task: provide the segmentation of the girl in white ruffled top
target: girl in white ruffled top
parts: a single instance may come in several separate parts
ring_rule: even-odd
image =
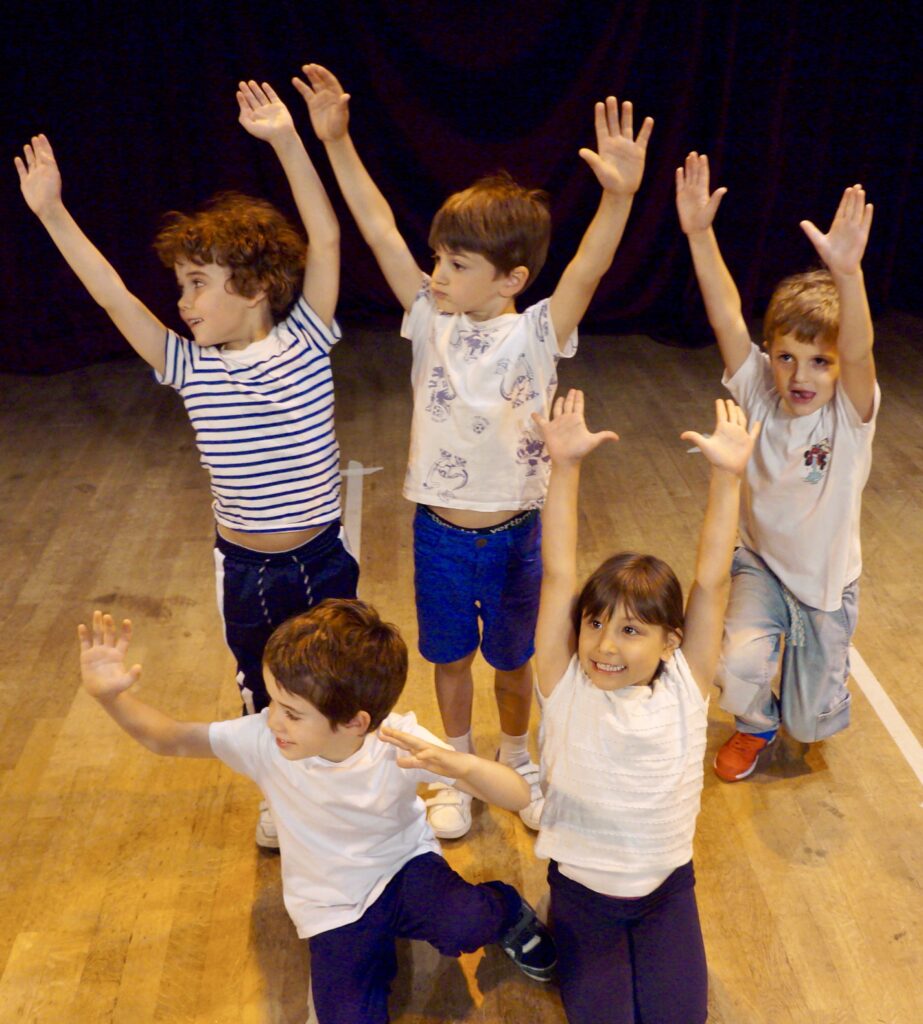
[[[621,553],[606,560],[579,591],[577,573],[577,509],[580,467],[584,457],[605,441],[619,440],[612,431],[589,432],[584,421],[582,392],[573,390],[556,400],[551,421],[535,416],[552,460],[551,480],[543,517],[543,576],[535,655],[542,716],[542,781],[545,795],[536,854],[549,858],[550,916],[558,947],[562,996],[569,1024],[701,1024],[707,1017],[707,971],[694,891],[692,840],[700,804],[707,723],[707,697],[719,655],[737,525],[741,479],[760,425],[747,430],[745,415],[731,400],[716,401],[717,423],[710,437],[689,430],[680,436],[698,446],[711,464],[711,480],[692,587],[684,613],[681,587],[673,571],[656,556]]]

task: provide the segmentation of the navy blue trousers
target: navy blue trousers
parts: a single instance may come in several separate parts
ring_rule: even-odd
[[[703,1024],[707,1017],[707,967],[694,890],[694,874],[692,861],[677,869],[651,894],[631,900],[602,895],[562,875],[552,860],[548,875],[551,892],[550,922],[558,952],[558,970],[562,999],[569,1024]]]
[[[465,881],[437,853],[425,853],[406,863],[358,921],[310,937],[311,983],[314,1006],[320,1024],[385,1024],[389,1020],[387,1003],[391,984],[397,972],[395,941],[398,937],[429,941],[442,955],[455,957],[499,940],[518,919],[521,901],[515,888],[497,881],[475,885]]]
[[[343,543],[338,519],[304,545],[289,551],[269,554],[244,548],[217,536],[215,546],[216,578],[219,610],[224,622],[226,641],[238,664],[237,679],[246,713],[257,713],[270,704],[262,673],[262,656],[265,645],[275,628],[291,617],[306,611],[326,598],[355,599],[359,572],[358,565]]]

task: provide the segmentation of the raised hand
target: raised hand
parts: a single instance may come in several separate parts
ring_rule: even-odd
[[[240,81],[236,96],[240,107],[239,122],[250,134],[260,139],[271,143],[276,139],[295,132],[293,120],[287,107],[279,98],[270,85],[265,82],[261,85],[252,80],[248,82]]]
[[[141,666],[137,664],[126,670],[124,659],[131,636],[132,627],[129,620],[123,620],[118,638],[112,617],[97,610],[93,615],[91,630],[82,624],[78,626],[81,672],[83,686],[91,696],[101,700],[111,699],[132,686],[141,675]]]
[[[62,179],[50,143],[44,133],[32,137],[31,143],[24,145],[24,157],[15,156],[14,161],[19,177],[22,194],[33,213],[39,216],[53,205],[61,202]]]
[[[451,778],[459,778],[465,773],[466,761],[472,756],[431,744],[422,738],[382,725],[377,732],[382,740],[395,746],[406,753],[397,757],[397,763],[400,767],[410,769],[422,769]]]
[[[869,235],[873,214],[873,205],[865,202],[865,191],[859,183],[845,189],[829,231],[825,235],[810,221],[804,220],[799,224],[832,274],[851,275],[859,271]]]
[[[720,202],[727,191],[726,187],[717,188],[714,193],[710,193],[710,175],[707,155],[694,152],[687,154],[684,166],[676,169],[676,203],[681,227],[684,233],[689,234],[706,230],[712,226]]]
[[[577,389],[570,389],[565,397],[560,396],[555,400],[550,421],[534,411],[531,417],[540,430],[553,463],[578,462],[605,441],[619,441],[618,435],[611,431],[590,432],[586,425],[584,415],[584,393]]]
[[[591,167],[604,190],[621,195],[633,195],[639,188],[643,175],[647,147],[653,126],[653,118],[646,117],[636,139],[633,132],[633,109],[631,101],[623,101],[620,114],[617,99],[611,96],[604,102],[597,102],[595,106],[595,127],[597,139],[597,153],[588,148],[581,148],[579,154]]]
[[[305,64],[302,69],[307,81],[294,77],[292,82],[307,104],[313,128],[318,138],[324,142],[336,141],[344,136],[348,129],[349,112],[348,107],[350,96],[343,89],[337,78],[328,69],[316,64]]]
[[[745,412],[731,400],[717,399],[716,404],[716,423],[714,433],[708,437],[693,431],[685,431],[680,437],[697,445],[714,468],[724,470],[738,476],[742,476],[750,457],[760,429],[759,421],[754,422],[748,431]]]

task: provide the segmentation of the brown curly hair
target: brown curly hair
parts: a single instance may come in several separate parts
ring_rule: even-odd
[[[283,319],[299,293],[304,272],[306,249],[305,239],[279,211],[267,201],[235,192],[224,192],[215,196],[199,211],[191,215],[174,210],[166,214],[164,225],[155,238],[154,247],[162,263],[171,270],[178,262],[186,261],[197,264],[213,263],[230,268],[229,283],[234,292],[249,298],[264,289],[275,321]]]
[[[551,233],[551,222],[547,193],[538,189],[528,189],[516,183],[509,173],[502,171],[478,180],[470,187],[449,197],[434,216],[429,235],[429,244],[433,250],[442,247],[451,251],[468,251],[484,256],[496,269],[499,274],[507,274],[518,266],[524,266],[530,271],[526,286],[538,275],[546,259]]]

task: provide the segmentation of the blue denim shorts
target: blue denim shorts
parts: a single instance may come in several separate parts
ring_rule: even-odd
[[[479,647],[492,668],[511,672],[526,663],[534,652],[534,637],[541,581],[541,520],[538,510],[529,510],[500,525],[485,529],[465,529],[448,524],[425,506],[418,506],[414,520],[415,588],[420,652],[430,663],[445,664],[462,659]]]

